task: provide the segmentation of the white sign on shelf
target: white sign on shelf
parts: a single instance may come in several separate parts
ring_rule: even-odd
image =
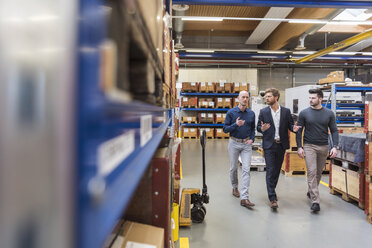
[[[205,113],[201,113],[201,117],[205,118],[206,116],[206,114]]]
[[[98,173],[103,176],[107,175],[110,173],[123,161],[134,151],[135,147],[135,134],[133,130],[125,133],[119,136],[109,140],[101,144],[98,148]]]
[[[195,132],[195,129],[193,128],[189,130],[191,131],[189,132]]]
[[[145,116],[141,116],[140,125],[140,140],[141,146],[144,146],[152,137],[152,115],[143,115]]]
[[[140,243],[129,241],[128,241],[125,247],[126,248],[156,248],[156,246],[154,245],[152,245]]]
[[[197,84],[195,82],[191,82],[191,86],[195,86]]]
[[[209,102],[209,106],[214,106],[214,102]]]
[[[218,98],[218,102],[222,102],[224,100],[222,98]]]
[[[192,117],[187,117],[188,122],[189,121],[192,121]]]
[[[213,118],[213,114],[208,114],[208,118]]]
[[[222,116],[220,115],[222,114],[218,113],[215,115],[219,118]]]
[[[201,86],[204,87],[205,87],[205,82],[201,82]]]
[[[189,132],[188,128],[184,128],[184,132]]]
[[[187,97],[183,97],[183,101],[186,102],[188,101],[188,98]]]

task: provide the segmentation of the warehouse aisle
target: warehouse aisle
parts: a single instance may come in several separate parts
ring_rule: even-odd
[[[372,226],[366,220],[364,212],[355,205],[343,201],[340,196],[332,196],[326,186],[320,184],[321,202],[321,211],[317,214],[311,214],[310,209],[310,204],[306,196],[306,180],[304,176],[288,177],[281,175],[277,189],[279,208],[277,212],[273,212],[269,207],[266,191],[265,180],[265,172],[251,171],[250,200],[256,204],[255,210],[249,210],[240,206],[240,200],[232,196],[228,173],[229,166],[227,148],[228,140],[207,140],[206,154],[208,191],[210,195],[210,203],[206,205],[207,211],[206,220],[201,224],[194,224],[190,227],[180,229],[180,237],[188,237],[190,242],[190,248],[267,247],[285,248],[300,247],[304,248],[325,247],[359,247],[372,243]],[[181,182],[181,187],[202,187],[202,181],[201,148],[199,140],[182,140],[182,156],[183,178]],[[325,177],[324,181],[329,182]]]

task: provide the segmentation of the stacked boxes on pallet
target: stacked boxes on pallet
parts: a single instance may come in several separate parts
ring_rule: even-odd
[[[183,138],[196,138],[194,139],[198,138],[198,128],[193,128],[183,127],[182,130],[182,134]]]
[[[220,124],[224,124],[226,116],[226,113],[216,113],[215,118],[215,123]]]
[[[200,92],[211,93],[215,92],[215,84],[211,82],[205,83],[207,82],[201,82],[199,85],[199,90]]]
[[[214,123],[214,114],[212,113],[199,113],[198,115],[199,123],[210,123],[210,124]]]
[[[195,137],[195,132],[191,132],[191,128],[185,129],[188,124],[204,124],[200,126],[205,126],[209,130],[208,137],[224,138],[229,136],[229,134],[225,134],[222,129],[222,125],[225,121],[226,113],[218,113],[218,111],[225,112],[226,110],[236,106],[238,102],[236,98],[236,92],[240,92],[241,90],[245,90],[249,92],[249,83],[235,83],[225,82],[224,80],[220,80],[220,82],[182,82],[182,92],[186,92],[182,95],[181,104],[181,108],[189,108],[189,109],[184,111],[193,111],[190,108],[195,108],[195,111],[207,111],[197,114],[197,123],[195,123],[193,118],[190,119],[186,116],[182,117],[182,122],[185,123],[183,131],[185,138]],[[208,113],[209,109],[215,111],[215,107],[219,109],[216,114]],[[197,138],[200,134],[200,131],[205,129],[195,127],[198,133]],[[235,92],[235,96],[227,95]],[[193,127],[198,125],[188,125]],[[209,98],[208,93],[211,93]],[[199,94],[201,93],[206,93],[208,94]],[[195,94],[189,94],[191,93],[197,93]],[[193,116],[196,116],[194,112]],[[210,126],[214,128],[208,128]],[[218,126],[218,128],[214,127]],[[214,125],[219,124],[221,125]]]
[[[347,134],[340,134],[340,139],[339,144],[340,148],[338,151],[337,157],[333,159],[330,168],[330,172],[329,185],[331,194],[341,194],[343,199],[347,201],[353,201],[357,202],[360,208],[364,209],[365,197],[364,193],[365,183],[364,165],[365,159],[365,155],[364,151],[366,139],[364,133],[351,133]]]
[[[334,71],[329,74],[328,74],[326,78],[320,79],[319,78],[318,84],[324,84],[340,82],[344,82],[344,72],[342,71]]]
[[[184,92],[198,92],[198,83],[196,82],[184,82],[182,83],[182,87],[181,91]]]

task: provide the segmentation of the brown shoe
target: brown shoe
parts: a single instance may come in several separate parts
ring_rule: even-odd
[[[240,197],[240,193],[238,189],[236,188],[235,187],[232,191],[232,195],[238,198]]]
[[[251,202],[247,199],[243,199],[242,201],[241,199],[240,205],[247,208],[251,208],[251,207],[255,206],[255,204]]]
[[[277,209],[278,208],[278,204],[276,200],[274,200],[270,202],[270,207],[273,209]]]

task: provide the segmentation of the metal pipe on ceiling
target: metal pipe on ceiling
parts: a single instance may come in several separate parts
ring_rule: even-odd
[[[314,59],[318,57],[320,57],[329,53],[349,46],[354,44],[358,42],[369,38],[372,37],[372,29],[370,30],[354,36],[343,41],[337,43],[327,48],[321,50],[313,54],[309,55],[306,56],[300,59],[296,60],[296,64],[297,64]]]

